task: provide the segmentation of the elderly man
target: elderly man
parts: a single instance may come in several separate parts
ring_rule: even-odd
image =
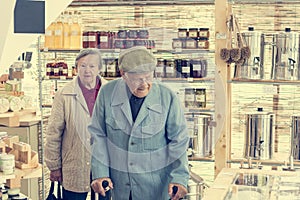
[[[100,93],[97,99],[89,130],[92,138],[92,171],[93,177],[92,188],[97,192],[104,196],[106,191],[102,186],[102,181],[108,181],[110,188],[113,188],[112,193],[113,199],[120,200],[164,200],[168,199],[177,200],[183,197],[187,192],[187,183],[189,178],[188,163],[186,152],[189,139],[184,114],[179,101],[174,92],[159,82],[153,82],[153,75],[156,65],[156,59],[145,47],[134,47],[120,52],[119,61],[119,67],[122,78],[111,81],[101,88]],[[172,192],[175,185],[177,190]]]

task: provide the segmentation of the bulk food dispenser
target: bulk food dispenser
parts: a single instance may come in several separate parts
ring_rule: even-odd
[[[299,33],[293,32],[292,33],[290,28],[285,28],[285,32],[279,33],[274,35],[273,56],[272,75],[272,79],[281,80],[299,80],[300,76],[299,74],[300,60],[299,50],[300,46],[299,39]]]
[[[272,158],[274,151],[274,137],[275,125],[274,127],[275,118],[274,114],[269,112],[264,112],[262,108],[258,108],[256,112],[252,113],[246,114],[246,129],[245,140],[244,153],[244,157],[248,159],[259,159],[263,160]]]

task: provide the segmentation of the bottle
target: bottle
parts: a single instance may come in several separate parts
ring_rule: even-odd
[[[65,11],[63,17],[63,48],[66,49],[70,49],[70,26],[71,26],[69,18],[70,18],[69,12],[67,11]]]
[[[62,17],[63,13],[62,12],[58,19],[55,25],[55,31],[54,35],[55,41],[54,45],[55,49],[62,49],[63,47],[63,28]]]
[[[82,36],[82,32],[80,22],[80,12],[74,11],[73,22],[70,29],[71,33],[70,38],[70,49],[80,49],[82,45],[81,36]]]
[[[55,37],[54,39],[55,26],[56,26],[55,22],[52,22],[48,27],[45,32],[45,39],[44,48],[47,49],[45,48],[50,49],[54,49],[54,45]]]

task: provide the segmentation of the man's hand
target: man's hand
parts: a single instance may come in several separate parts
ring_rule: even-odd
[[[172,197],[169,199],[174,200],[178,200],[184,197],[187,193],[187,189],[182,185],[175,183],[170,183],[168,189],[169,196]],[[177,187],[177,191],[176,193],[174,192],[173,194],[173,187],[175,186]]]
[[[104,198],[105,196],[105,192],[109,189],[113,189],[113,184],[110,178],[98,178],[100,179],[96,179],[92,181],[91,186],[95,193],[100,193]],[[108,183],[108,188],[103,188],[103,184],[102,186],[103,181],[107,181]]]
[[[59,170],[54,170],[50,172],[50,179],[53,183],[55,181],[62,182],[62,173],[61,169],[57,169]]]

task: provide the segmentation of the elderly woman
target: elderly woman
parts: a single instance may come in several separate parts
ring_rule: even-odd
[[[62,182],[63,190],[63,200],[85,200],[90,189],[90,164],[91,160],[90,145],[90,134],[88,133],[87,126],[90,123],[96,98],[98,94],[100,87],[107,82],[98,75],[102,67],[102,59],[99,49],[84,49],[77,55],[75,63],[78,73],[77,77],[72,81],[68,83],[56,93],[54,100],[46,134],[45,157],[45,161],[50,171],[50,180]]]

